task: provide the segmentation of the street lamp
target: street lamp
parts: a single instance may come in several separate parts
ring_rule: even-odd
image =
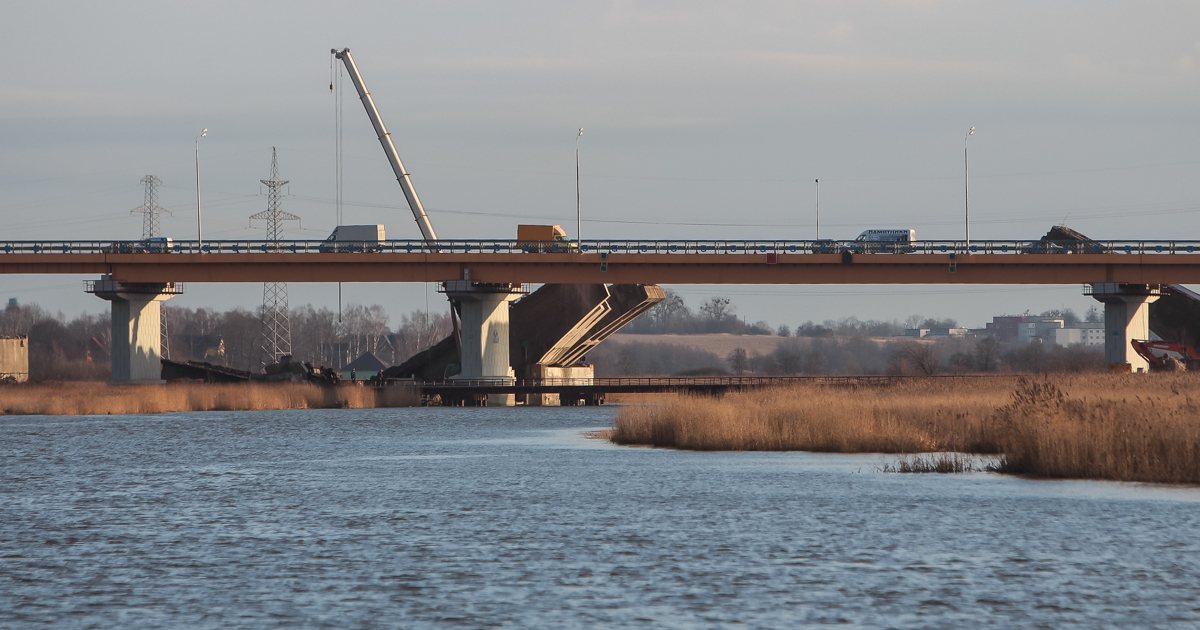
[[[970,253],[969,209],[969,180],[968,157],[968,145],[969,137],[973,135],[976,127],[972,126],[964,138],[964,199],[965,221],[965,235],[966,239],[967,253]]]
[[[580,168],[580,160],[579,145],[580,139],[583,134],[583,128],[580,128],[577,136],[576,157],[576,172],[577,194],[577,250],[581,252],[581,223]]]
[[[816,189],[816,232],[815,236],[816,240],[819,240],[819,179],[815,179]]]
[[[199,139],[207,136],[207,128],[204,128],[200,134],[196,136],[195,143],[196,188],[197,208],[198,247],[201,254],[203,245],[202,236],[201,201],[199,181],[199,152],[198,154]]]

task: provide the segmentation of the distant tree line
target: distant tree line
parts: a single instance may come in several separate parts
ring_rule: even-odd
[[[28,336],[29,342],[30,380],[107,380],[111,373],[109,355],[111,319],[109,314],[95,315],[83,314],[69,321],[60,313],[52,314],[35,304],[25,306],[10,303],[0,315],[0,336]]]
[[[735,334],[768,335],[774,334],[774,329],[763,320],[750,325],[736,315],[736,306],[726,297],[712,297],[700,305],[698,311],[693,311],[679,294],[669,289],[665,291],[667,297],[620,332],[635,334],[715,334],[722,333]]]
[[[620,332],[634,334],[714,334],[718,333],[807,337],[813,338],[854,337],[891,337],[900,335],[905,328],[953,328],[959,326],[955,320],[929,318],[913,315],[903,322],[899,321],[860,320],[853,317],[816,323],[811,320],[798,325],[793,329],[786,324],[774,328],[765,321],[747,323],[736,315],[736,307],[729,298],[714,296],[703,302],[694,312],[677,292],[667,289],[665,299]]]
[[[820,323],[810,320],[791,328],[785,323],[773,329],[765,320],[749,324],[736,316],[736,307],[729,298],[717,296],[709,298],[694,312],[677,292],[667,289],[665,299],[620,332],[632,334],[712,334],[716,333],[791,336],[809,338],[898,337],[907,329],[939,329],[960,328],[959,322],[952,318],[931,318],[913,314],[902,321],[861,320],[853,316],[837,320],[826,320]],[[1073,326],[1081,322],[1103,322],[1103,311],[1092,305],[1082,319],[1070,308],[1047,310],[1035,316],[1063,319],[1066,326]],[[1024,316],[1034,316],[1027,311]]]
[[[874,339],[863,336],[821,337],[781,341],[771,353],[753,354],[740,347],[725,356],[683,345],[629,342],[603,344],[588,354],[598,376],[649,375],[838,375],[883,374],[906,375],[932,375],[946,373],[1091,371],[1105,369],[1103,348],[1018,342],[1000,343],[992,338],[924,340],[908,339]]]
[[[396,364],[427,348],[450,334],[452,327],[448,311],[442,314],[415,311],[401,317],[394,330],[390,325],[390,317],[382,306],[354,305],[346,307],[341,314],[328,308],[308,305],[290,310],[292,359],[338,369],[365,353],[371,353],[386,364]],[[263,360],[261,347],[262,339],[261,309],[255,312],[240,308],[222,312],[204,308],[194,309],[163,306],[163,316],[166,321],[168,346],[164,351],[172,360],[183,361],[192,360],[216,363],[239,369],[257,371]]]
[[[339,315],[336,311],[306,305],[290,311],[293,360],[338,368],[369,351],[386,364],[397,364],[448,336],[452,329],[449,313],[433,314],[419,310],[402,316],[393,329],[388,315],[381,306],[350,305]],[[61,313],[53,314],[37,305],[10,305],[0,313],[0,336],[28,335],[31,380],[107,380],[110,376],[111,318],[108,312],[100,315],[83,314],[70,320]],[[261,313],[238,307],[224,312],[206,308],[191,309],[164,305],[161,312],[166,335],[162,354],[176,361],[203,361],[243,370],[258,371],[263,361]]]
[[[679,295],[669,289],[665,300],[621,331],[626,333],[772,335],[792,338],[767,355],[737,353],[722,357],[707,351],[669,344],[602,344],[587,355],[601,375],[710,373],[807,374],[856,374],[1082,370],[1103,368],[1102,352],[1095,348],[1064,348],[1051,345],[1016,343],[1000,344],[989,338],[978,340],[949,339],[937,341],[894,339],[907,328],[956,328],[956,320],[912,316],[903,321],[860,320],[854,317],[775,328],[761,321],[749,325],[736,315],[736,307],[728,298],[711,297],[693,312]],[[410,312],[394,323],[381,306],[351,305],[341,312],[306,305],[291,310],[292,359],[338,369],[368,351],[387,364],[396,365],[451,334],[450,313]],[[29,335],[31,379],[108,379],[110,372],[111,319],[108,313],[67,318],[61,313],[53,314],[36,305],[9,305],[0,315],[0,335]],[[257,372],[263,360],[261,312],[239,308],[224,310],[162,306],[165,333],[164,356],[179,361],[201,361]],[[1042,312],[1041,316],[1063,318],[1069,325],[1081,319],[1069,309]],[[1085,321],[1102,321],[1102,313],[1092,307]]]

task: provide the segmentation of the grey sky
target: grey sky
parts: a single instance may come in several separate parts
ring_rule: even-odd
[[[258,181],[268,175],[271,146],[279,147],[281,175],[292,182],[284,207],[304,219],[287,233],[297,238],[323,238],[334,225],[334,99],[330,94],[330,47],[351,47],[440,236],[452,238],[512,237],[518,222],[556,222],[574,232],[574,141],[582,125],[584,236],[601,238],[810,238],[813,233],[813,178],[822,179],[822,237],[851,238],[870,227],[915,227],[920,238],[948,239],[962,236],[962,138],[969,126],[979,127],[971,145],[973,239],[1035,238],[1062,221],[1096,238],[1200,238],[1200,123],[1200,2],[929,2],[312,3],[27,3],[5,6],[0,29],[9,52],[0,93],[0,221],[6,238],[128,238],[140,234],[140,218],[127,212],[142,202],[141,176],[152,173],[163,179],[164,232],[181,239],[195,236],[193,140],[202,127],[211,129],[200,148],[206,238],[246,238],[264,233],[245,218],[266,207]],[[734,298],[747,318],[794,325],[808,319],[948,315],[977,326],[992,314],[1090,304],[1075,287],[684,287],[691,302],[719,292]],[[345,99],[345,223],[384,223],[391,238],[420,237],[360,106],[351,94]],[[106,307],[80,291],[79,277],[0,277],[0,297],[14,296],[72,313]],[[426,286],[346,285],[346,301],[384,303],[394,316],[425,305]],[[256,306],[260,285],[192,286],[176,305]],[[292,303],[335,304],[334,286],[293,286]]]

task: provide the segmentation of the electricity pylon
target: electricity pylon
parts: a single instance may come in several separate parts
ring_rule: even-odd
[[[144,214],[143,223],[143,240],[161,236],[159,215],[163,213],[172,214],[158,203],[158,186],[162,183],[157,176],[147,175],[141,181],[145,186],[145,201],[143,205],[131,210],[131,214],[140,213]]]
[[[261,361],[263,366],[279,362],[282,356],[290,355],[292,351],[287,283],[277,282],[268,282],[264,284],[262,322],[262,352]],[[268,187],[268,210],[250,216],[251,221],[257,219],[266,221],[268,248],[277,248],[280,238],[282,222],[288,220],[300,220],[297,216],[282,210],[282,187],[289,182],[279,179],[276,150],[273,146],[270,180],[259,180]]]

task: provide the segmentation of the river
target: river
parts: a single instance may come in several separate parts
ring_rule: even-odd
[[[610,425],[614,407],[584,408],[437,408],[186,413],[145,416],[0,417],[0,628],[356,628],[495,627],[522,628],[786,628],[827,624],[866,628],[1199,627],[1200,614],[1200,489],[1077,481],[1033,481],[990,474],[908,475],[878,473],[883,456],[798,453],[699,453],[615,447],[584,432]]]

